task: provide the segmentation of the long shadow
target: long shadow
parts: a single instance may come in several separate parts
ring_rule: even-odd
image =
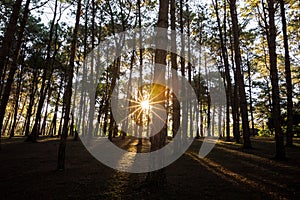
[[[241,188],[245,190],[250,190],[259,192],[264,195],[268,198],[273,199],[282,198],[285,196],[283,196],[279,193],[275,191],[271,190],[263,184],[259,183],[256,181],[244,176],[244,175],[235,172],[215,162],[210,159],[207,158],[201,159],[198,157],[197,153],[193,152],[189,152],[185,154],[187,155],[197,162],[203,167],[210,172],[214,174],[225,181],[230,183],[236,187]]]
[[[271,157],[262,155],[263,154],[259,152],[259,149],[250,150],[246,150],[229,148],[228,147],[221,144],[217,144],[214,150],[218,150],[224,152],[223,156],[224,155],[230,155],[230,159],[237,159],[235,160],[241,159],[250,163],[251,162],[257,165],[259,165],[259,163],[261,163],[265,166],[267,166],[272,169],[279,172],[286,170],[289,170],[295,173],[300,174],[300,169],[291,162],[283,161],[279,161],[271,159]]]
[[[198,142],[196,145],[192,146],[187,154],[189,156],[203,165],[212,168],[214,173],[222,177],[226,180],[236,181],[240,184],[247,185],[254,190],[256,188],[263,193],[269,194],[270,197],[275,197],[280,190],[281,195],[287,195],[291,197],[295,196],[297,193],[297,187],[300,175],[299,167],[293,163],[287,162],[278,162],[265,157],[256,155],[257,149],[247,151],[239,148],[239,146],[230,146],[219,142],[209,156],[203,160],[198,158],[197,151],[195,147],[202,143]]]

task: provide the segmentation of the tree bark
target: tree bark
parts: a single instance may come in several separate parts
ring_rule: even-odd
[[[26,3],[24,10],[24,14],[21,22],[21,26],[18,34],[18,38],[17,45],[15,51],[14,58],[15,62],[11,65],[10,70],[8,77],[7,82],[4,89],[3,95],[1,100],[0,111],[0,145],[1,143],[1,132],[3,123],[4,115],[5,117],[5,112],[9,98],[11,90],[11,87],[14,80],[14,76],[17,69],[17,61],[20,55],[20,51],[23,38],[24,32],[28,17],[29,12],[29,8],[30,0],[27,0]],[[15,14],[14,12],[13,15]],[[1,145],[0,147],[1,149]]]
[[[27,136],[29,135],[30,130],[30,126],[32,114],[32,112],[34,104],[34,98],[37,90],[38,74],[38,69],[36,65],[35,68],[33,72],[32,84],[30,90],[31,91],[29,97],[29,104],[27,109],[26,118],[26,122],[24,128],[25,126],[25,131],[24,135]]]
[[[248,116],[247,102],[246,99],[245,86],[242,73],[241,70],[241,57],[240,50],[239,33],[238,20],[236,6],[236,0],[230,0],[230,9],[232,24],[233,41],[234,45],[235,60],[237,77],[237,83],[239,91],[240,99],[240,106],[241,110],[242,118],[243,136],[244,144],[243,143],[244,148],[252,148],[250,138],[250,132]]]
[[[269,34],[267,35],[268,41],[269,51],[270,69],[270,73],[272,88],[272,102],[273,106],[272,113],[273,120],[275,132],[276,149],[276,153],[275,158],[280,159],[284,159],[285,157],[285,150],[284,145],[283,134],[281,126],[281,121],[280,100],[279,86],[278,81],[279,81],[278,74],[277,64],[276,43],[276,34],[275,15],[274,0],[268,0],[269,22]]]
[[[5,62],[10,54],[11,46],[13,42],[17,28],[17,23],[20,13],[22,2],[22,0],[16,0],[14,6],[13,5],[13,10],[8,24],[7,27],[3,41],[2,46],[0,50],[0,77],[2,77],[3,71],[5,64]],[[0,130],[1,132],[1,128]]]
[[[239,107],[239,99],[237,83],[237,73],[235,69],[234,58],[234,50],[232,38],[232,32],[230,29],[230,38],[229,36],[230,42],[230,47],[231,57],[232,69],[234,76],[233,92],[232,91],[231,97],[232,105],[233,105],[232,109],[233,127],[233,133],[236,143],[240,143],[240,125],[239,118],[240,114]]]
[[[184,34],[184,17],[183,4],[183,0],[180,0],[179,5],[180,3],[179,7],[180,11],[179,16],[180,27],[180,31],[182,35],[181,40],[181,52],[180,52],[181,76],[184,77],[186,76],[185,57],[185,45],[186,47],[185,41],[183,36]],[[188,120],[183,120],[182,123],[181,129],[182,133],[182,137],[183,139],[187,138],[187,131],[188,123],[187,125]],[[183,111],[182,113],[182,117],[183,119],[187,119],[188,117],[188,109],[187,111],[188,106],[186,101],[183,101],[181,110]],[[185,96],[185,90],[182,91],[182,96]],[[184,86],[180,86],[183,88],[184,88]],[[187,128],[182,128],[185,127]]]
[[[40,93],[40,98],[38,102],[36,115],[33,127],[30,135],[28,135],[27,141],[29,141],[36,142],[39,132],[40,125],[41,121],[41,117],[42,111],[46,97],[47,91],[50,85],[51,78],[53,71],[52,63],[51,65],[50,63],[51,59],[53,63],[53,59],[50,58],[51,54],[51,49],[53,40],[55,21],[57,13],[58,1],[59,0],[56,0],[55,3],[54,15],[51,23],[50,28],[49,40],[47,46],[47,53],[46,60],[44,64],[44,70],[42,78],[42,83]],[[51,69],[49,74],[49,68],[51,68]],[[48,79],[48,83],[46,85],[46,83]]]
[[[155,54],[155,62],[154,77],[154,81],[157,80],[163,82],[165,78],[165,71],[167,70],[161,68],[158,64],[166,66],[166,59],[167,51],[160,49],[156,49]],[[168,29],[168,18],[169,4],[169,0],[160,0],[159,9],[159,13],[157,27]],[[165,145],[166,139],[166,121],[165,126],[156,134],[150,138],[151,146],[151,152],[155,151],[161,148]],[[154,183],[153,184],[159,187],[165,182],[165,174],[164,169],[160,169],[160,170],[148,173],[147,179],[150,184]],[[160,107],[165,109],[165,103],[166,99],[165,92],[159,91],[160,95],[156,95],[154,100]],[[157,41],[155,42],[163,43],[163,45],[167,45],[166,40],[167,42],[167,31],[163,32],[159,32],[157,35]],[[152,91],[162,90],[162,88],[166,88],[160,85],[154,84]],[[160,160],[155,160],[155,162],[160,162]],[[155,124],[155,118],[153,122]],[[153,163],[156,164],[158,163]]]
[[[219,13],[218,1],[216,0],[214,1],[216,2],[212,1],[215,9],[217,20],[219,34],[221,46],[223,62],[224,62],[225,72],[226,82],[225,86],[226,90],[226,123],[227,121],[226,128],[226,140],[229,141],[230,141],[230,128],[229,124],[230,120],[229,112],[230,106],[232,107],[233,115],[236,113],[234,113],[233,104],[231,100],[232,88],[230,73],[229,63],[228,54],[224,40],[224,38],[220,20]],[[226,20],[223,21],[226,23]],[[224,6],[226,7],[226,3]],[[225,32],[226,34],[226,29]]]
[[[142,34],[141,30],[142,26],[141,9],[141,1],[139,0],[137,1],[138,7],[138,13],[139,31],[139,85],[140,89],[139,90],[139,94],[143,95],[143,57],[142,40]],[[140,114],[139,123],[142,125],[137,128],[139,129],[138,131],[140,135],[139,134],[138,144],[141,145],[142,145],[142,139],[141,135],[143,130],[143,124],[142,126],[143,121],[143,117],[144,113],[143,110]]]
[[[64,170],[65,168],[65,154],[66,144],[68,133],[69,118],[70,114],[71,107],[72,87],[73,74],[74,70],[75,62],[74,64],[76,54],[77,42],[81,12],[81,0],[78,0],[77,2],[76,21],[73,34],[71,48],[70,63],[68,68],[67,69],[67,84],[65,89],[64,98],[64,102],[66,106],[65,109],[64,122],[63,127],[63,131],[61,136],[59,148],[58,153],[58,158],[57,169],[60,170]]]
[[[23,71],[23,66],[21,66],[21,69],[18,76],[17,87],[15,102],[14,109],[14,115],[13,120],[12,127],[10,131],[10,135],[9,138],[11,138],[15,136],[15,130],[17,122],[17,118],[19,105],[18,105],[19,103],[21,90],[21,86]],[[15,62],[17,62],[16,60]]]
[[[176,38],[176,4],[175,0],[171,0],[170,3],[171,23],[171,30],[173,31],[171,37],[171,45],[172,51],[171,55],[172,75],[172,80],[177,80],[178,78],[177,72],[178,68],[177,61],[177,57],[176,53],[173,53],[177,51]],[[173,81],[172,84],[173,90],[172,103],[173,107],[172,116],[173,123],[172,124],[172,132],[174,138],[176,136],[174,135],[178,132],[180,125],[180,105],[174,93],[178,93],[178,85],[176,81]]]
[[[253,136],[255,136],[254,125],[254,120],[253,105],[252,90],[252,86],[251,71],[251,65],[247,54],[247,62],[248,72],[248,76],[249,92],[250,109],[251,125],[251,132]]]
[[[112,96],[113,90],[114,90],[117,83],[118,76],[119,76],[120,58],[117,58],[114,62],[113,64],[112,79],[109,93],[110,95],[110,103],[112,100],[112,98],[116,98]],[[110,108],[110,118],[109,131],[108,138],[111,142],[113,137],[115,130],[115,126],[116,124],[112,113],[112,109]],[[115,31],[116,25],[115,27],[114,15],[110,4],[108,0],[107,2],[108,8],[109,8],[110,18],[112,25],[112,34],[113,34],[117,33]],[[117,51],[119,51],[121,47],[119,45],[121,44],[117,43],[120,41],[115,41],[116,45],[117,47],[118,45]],[[114,53],[118,54],[118,52],[116,52]]]
[[[285,58],[285,74],[287,93],[287,119],[286,142],[286,146],[290,146],[289,147],[293,146],[293,92],[291,74],[290,60],[289,51],[289,45],[287,31],[287,26],[285,12],[285,1],[283,0],[279,0],[280,4],[281,15],[282,23],[282,29],[284,42]]]
[[[55,105],[54,115],[52,121],[49,133],[49,134],[52,138],[56,133],[57,127],[56,129],[57,125],[57,116],[59,104],[61,90],[62,90],[63,83],[62,79],[63,81],[62,77],[61,80],[59,88]]]

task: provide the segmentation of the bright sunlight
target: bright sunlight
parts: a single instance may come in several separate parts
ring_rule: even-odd
[[[148,110],[150,108],[150,104],[149,100],[144,100],[141,102],[141,106],[143,110]]]

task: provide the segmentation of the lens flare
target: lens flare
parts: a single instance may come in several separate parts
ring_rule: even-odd
[[[150,104],[149,100],[143,100],[140,105],[142,106],[140,107],[144,110],[148,110],[150,108]]]

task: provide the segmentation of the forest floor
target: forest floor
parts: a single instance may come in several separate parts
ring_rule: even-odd
[[[279,161],[272,159],[275,149],[274,138],[254,137],[252,141],[254,149],[244,150],[241,145],[220,140],[208,156],[201,160],[197,155],[203,140],[196,140],[183,156],[165,169],[166,181],[165,185],[158,188],[150,187],[145,181],[147,174],[131,174],[116,171],[102,164],[91,156],[80,141],[69,140],[67,144],[66,163],[66,171],[56,171],[58,139],[40,138],[39,143],[32,143],[24,142],[24,138],[2,139],[0,154],[0,199],[76,199],[152,199],[262,199],[300,199],[300,138],[295,138],[295,148],[286,148],[287,160]],[[136,149],[137,139],[127,138],[125,148],[132,150]],[[118,137],[114,141],[119,144],[123,142]]]

